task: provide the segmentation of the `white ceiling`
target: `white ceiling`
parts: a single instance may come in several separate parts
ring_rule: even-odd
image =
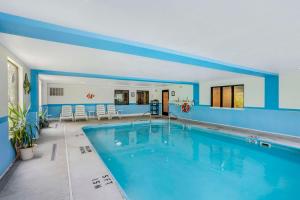
[[[175,50],[225,62],[275,72],[280,72],[300,68],[300,39],[299,35],[300,29],[300,1],[294,0],[214,0],[165,0],[161,1],[137,0],[54,0],[50,1],[46,0],[24,0],[20,1],[0,0],[0,11],[65,26],[144,43]],[[62,60],[73,54],[77,56],[82,51],[75,47],[71,52],[69,47],[65,46],[57,52],[62,52],[68,49],[69,53],[59,54],[60,60],[55,63],[53,55],[59,53],[53,52],[47,57],[43,57],[38,61],[34,60],[42,54],[47,54],[50,52],[42,52],[35,56],[25,52],[21,53],[28,63],[36,62],[39,64],[43,61],[44,66],[63,64]],[[2,35],[0,41],[11,48],[12,41],[22,42],[13,38],[4,41]],[[41,47],[34,49],[29,41],[29,47],[23,47],[21,51],[29,49],[33,51],[46,50]],[[100,64],[93,56],[84,55],[88,59],[92,57],[91,65]],[[139,66],[140,71],[152,64],[151,58],[148,66]],[[97,53],[93,50],[86,50],[91,55]],[[75,64],[76,59],[74,55],[74,62],[69,64]],[[180,75],[185,73],[176,72]],[[131,55],[127,60],[131,60]],[[169,75],[174,75],[169,71]],[[194,80],[195,76],[190,79]]]
[[[72,72],[89,73],[107,75],[124,76],[129,77],[155,79],[162,80],[170,80],[194,82],[205,80],[211,80],[223,78],[230,78],[239,77],[242,75],[232,73],[193,66],[137,56],[82,47],[34,39],[0,33],[0,39],[1,43],[17,55],[21,59],[33,68],[36,68],[44,70],[51,70]]]

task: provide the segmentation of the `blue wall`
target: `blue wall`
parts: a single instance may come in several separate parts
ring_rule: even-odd
[[[233,126],[252,129],[277,133],[287,134],[300,137],[300,110],[276,110],[253,108],[247,108],[239,110],[229,109],[210,108],[209,106],[194,106],[189,113],[182,113],[179,107],[173,104],[170,107],[170,111],[179,117],[184,118],[206,122],[215,123]]]
[[[8,121],[7,117],[0,117],[0,177],[4,173],[13,161],[15,157],[15,152],[9,140],[8,131]]]
[[[50,118],[58,118],[61,112],[62,105],[71,105],[74,113],[75,110],[75,106],[78,105],[85,105],[86,111],[96,111],[96,105],[98,104],[49,104],[47,105],[43,105],[43,109],[44,111],[47,107],[48,109],[48,114],[51,115]],[[150,110],[150,105],[144,105],[130,104],[128,105],[116,105],[116,110],[120,110],[121,114],[127,114],[142,113],[149,112]],[[103,105],[107,105],[109,103],[107,103]]]

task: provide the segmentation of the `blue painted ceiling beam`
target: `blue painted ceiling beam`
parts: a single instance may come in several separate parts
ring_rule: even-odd
[[[115,76],[111,75],[91,74],[87,73],[67,72],[62,71],[42,70],[38,70],[35,69],[31,70],[31,74],[32,73],[40,75],[41,74],[46,75],[65,76],[77,77],[94,78],[106,79],[115,80],[131,81],[142,82],[160,83],[173,84],[182,84],[193,85],[198,83],[192,82],[183,81],[165,80],[154,79],[140,78],[133,77]]]
[[[270,75],[278,75],[273,73],[230,64],[223,63],[205,58],[186,54],[167,49],[155,47],[148,45],[138,43],[115,38],[93,33],[70,28],[48,23],[26,18],[21,17],[0,12],[0,32],[44,40],[68,44],[92,48],[117,52],[140,56],[157,59],[202,67],[207,68],[243,74],[262,77]]]

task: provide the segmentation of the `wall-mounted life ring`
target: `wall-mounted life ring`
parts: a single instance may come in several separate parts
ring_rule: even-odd
[[[181,111],[183,112],[187,112],[186,113],[190,111],[190,105],[187,103],[183,103],[181,107]]]

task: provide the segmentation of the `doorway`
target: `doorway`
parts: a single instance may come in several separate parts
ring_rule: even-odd
[[[162,115],[168,116],[169,114],[169,90],[162,90]]]

